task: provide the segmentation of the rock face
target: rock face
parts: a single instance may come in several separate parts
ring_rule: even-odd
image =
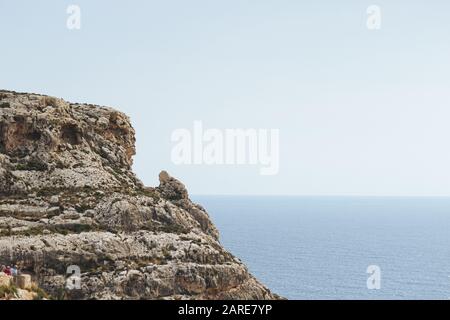
[[[256,280],[242,263],[220,245],[217,231],[204,208],[190,201],[185,186],[166,172],[160,173],[160,185],[155,188],[145,187],[131,170],[132,158],[135,153],[135,134],[127,116],[113,109],[85,104],[74,104],[48,96],[0,91],[0,265],[18,265],[23,272],[30,273],[42,288],[56,298],[81,299],[273,299],[278,297]],[[78,278],[68,278],[68,267],[70,272],[79,268],[82,280],[76,285],[68,286],[68,282]]]
[[[0,271],[0,300],[40,300],[48,298],[42,295],[45,294],[36,287],[32,285],[31,280],[29,275],[22,275],[14,277],[7,275]]]

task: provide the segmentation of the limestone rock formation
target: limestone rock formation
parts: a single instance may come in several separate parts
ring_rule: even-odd
[[[145,187],[131,170],[132,158],[135,153],[135,133],[127,116],[113,109],[86,104],[75,104],[47,96],[0,91],[0,265],[18,265],[22,271],[31,274],[40,287],[56,298],[81,299],[272,299],[278,297],[253,277],[241,261],[225,250],[219,242],[218,232],[204,208],[190,201],[185,186],[166,172],[160,173],[160,185],[155,188]],[[81,271],[79,286],[68,286],[68,269]]]

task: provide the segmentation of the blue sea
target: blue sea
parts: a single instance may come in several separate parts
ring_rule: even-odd
[[[273,291],[289,299],[450,299],[450,198],[312,197],[258,197],[236,196],[197,196],[192,199],[203,205],[220,231],[222,244],[245,263],[253,274]],[[367,289],[367,280],[370,274],[366,273],[369,265],[377,265],[380,269],[380,289]]]

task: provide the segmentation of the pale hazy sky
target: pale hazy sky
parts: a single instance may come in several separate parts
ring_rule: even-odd
[[[450,19],[450,4],[449,0],[317,1],[283,0],[172,1],[40,0],[0,0],[0,88],[28,92],[46,93],[72,101],[114,106],[130,115],[137,132],[137,155],[135,159],[135,171],[147,185],[156,185],[159,171],[165,169],[182,180],[193,194],[284,194],[319,195],[450,195]],[[201,120],[207,128],[280,128],[280,172],[274,176],[260,176],[258,166],[175,166],[171,161],[171,132],[179,128],[192,128],[194,120]],[[371,31],[366,28],[366,8],[374,3],[382,9],[382,30]],[[81,30],[71,31],[66,28],[66,8],[71,3],[81,7]]]

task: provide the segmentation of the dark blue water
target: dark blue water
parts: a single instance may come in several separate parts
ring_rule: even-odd
[[[275,292],[291,299],[450,299],[450,198],[376,198],[340,197],[251,197],[229,196],[198,196],[193,199],[206,208],[220,231],[222,244],[244,262],[255,276]],[[368,265],[378,265],[381,270],[381,289],[369,290],[366,283],[369,276],[366,272]]]

